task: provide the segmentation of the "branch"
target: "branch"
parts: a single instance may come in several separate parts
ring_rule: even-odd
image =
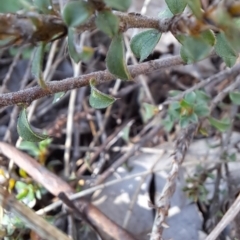
[[[11,194],[5,190],[4,190],[2,186],[0,186],[0,202],[1,206],[20,218],[25,224],[33,230],[40,236],[44,239],[55,240],[71,240],[64,233],[52,225],[47,222],[46,220],[39,216],[31,209],[19,201],[15,199],[15,197]]]
[[[184,159],[186,153],[193,138],[193,136],[197,128],[197,124],[192,124],[182,131],[178,137],[176,144],[171,171],[167,179],[166,183],[158,200],[156,204],[156,215],[153,227],[151,238],[151,240],[162,240],[162,233],[164,228],[165,222],[165,220],[168,214],[168,212],[170,205],[170,200],[174,193],[175,192],[176,182],[178,175],[179,170]]]
[[[110,81],[116,78],[108,71],[106,70],[102,71],[95,72],[77,77],[68,78],[61,81],[53,81],[47,84],[48,89],[46,90],[38,86],[37,86],[16,92],[8,93],[0,95],[0,107],[8,106],[21,103],[25,103],[29,104],[34,100],[47,96],[51,95],[58,92],[62,92],[89,85],[89,81],[94,78],[98,84]],[[180,56],[171,57],[147,62],[133,66],[128,67],[130,73],[133,78],[141,74],[146,74],[156,70],[160,70],[179,65],[184,64],[184,63]]]
[[[25,171],[31,176],[33,180],[42,185],[51,193],[57,197],[62,191],[68,196],[74,193],[73,189],[64,181],[41,165],[34,159],[12,146],[3,142],[0,142],[0,152],[6,156],[14,161],[16,165],[17,165]],[[100,235],[104,234],[116,240],[135,240],[130,234],[107,217],[101,212],[93,205],[84,199],[78,199],[75,203],[82,215],[82,218],[86,220],[94,229],[97,229]]]

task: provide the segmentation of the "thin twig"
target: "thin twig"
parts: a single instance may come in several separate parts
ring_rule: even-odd
[[[44,239],[55,240],[71,240],[65,234],[41,217],[36,214],[33,210],[29,208],[18,200],[11,194],[10,195],[8,191],[4,190],[2,186],[0,186],[0,204],[1,206],[20,218],[29,228],[35,231],[38,235]]]
[[[230,207],[223,217],[214,229],[207,237],[205,240],[216,240],[219,235],[226,227],[230,222],[232,222],[239,212],[240,210],[240,193],[234,202]]]
[[[56,196],[61,192],[63,192],[69,196],[74,192],[72,188],[65,182],[57,176],[42,166],[34,159],[10,145],[0,141],[0,152],[9,158],[14,160],[17,165],[24,170],[37,182],[42,185],[51,193]],[[117,240],[123,239],[128,240],[134,240],[134,237],[107,217],[101,212],[93,205],[84,199],[79,199],[75,203],[82,215],[84,220],[86,218],[93,228],[97,228],[99,232],[104,232],[110,237]]]
[[[132,148],[125,154],[116,161],[104,172],[97,178],[95,185],[97,185],[101,183],[107,178],[114,172],[115,172],[117,168],[127,161],[132,155],[148,141],[154,137],[158,132],[161,128],[162,126],[158,125],[160,126],[155,126],[151,131],[142,138],[140,142],[132,146]]]
[[[163,105],[166,105],[172,102],[172,101],[176,101],[179,100],[185,96],[186,94],[204,87],[214,81],[217,83],[218,83],[230,77],[236,77],[240,72],[240,64],[238,64],[233,67],[234,68],[229,69],[229,68],[222,71],[200,82],[192,87],[181,93],[175,97],[172,97],[163,103]]]
[[[190,124],[187,128],[182,131],[179,136],[176,143],[175,152],[173,157],[173,161],[171,170],[167,179],[166,183],[156,204],[156,215],[155,220],[153,226],[151,237],[151,240],[162,240],[162,234],[164,227],[166,218],[168,214],[168,212],[170,205],[170,200],[173,195],[175,191],[176,182],[178,175],[179,170],[184,159],[186,153],[192,140],[194,134],[196,130],[197,126],[196,124]]]

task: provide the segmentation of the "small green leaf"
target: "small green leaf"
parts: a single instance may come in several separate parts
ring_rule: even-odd
[[[70,56],[73,60],[75,63],[79,63],[81,61],[88,62],[91,58],[93,56],[94,50],[93,48],[85,46],[82,47],[82,49],[77,49],[77,47],[75,41],[75,32],[73,28],[69,28],[68,31],[68,48]]]
[[[197,116],[202,117],[208,116],[209,114],[209,109],[207,105],[203,104],[199,104],[195,106],[194,107],[194,113],[198,114],[197,115]]]
[[[190,121],[190,118],[186,116],[182,116],[184,117],[181,117],[179,123],[181,128],[185,128],[189,125]]]
[[[202,19],[203,12],[202,12],[201,8],[201,4],[200,0],[187,0],[187,3],[192,12],[198,19]]]
[[[231,124],[231,123],[230,119],[226,119],[218,120],[214,118],[210,117],[208,118],[210,119],[208,119],[211,125],[213,126],[221,132],[225,132],[226,130],[230,128]]]
[[[26,198],[29,193],[29,189],[27,188],[24,189],[23,188],[21,192],[17,194],[16,198],[17,200],[21,200],[25,198]]]
[[[172,18],[174,16],[172,12],[171,12],[169,8],[167,8],[165,9],[158,14],[159,19],[163,20],[166,19]]]
[[[162,121],[162,123],[164,127],[164,129],[168,132],[170,132],[172,129],[174,125],[174,121],[170,119],[172,118],[168,117]]]
[[[180,53],[182,58],[185,62],[190,64],[191,63],[202,60],[210,54],[212,47],[209,43],[209,40],[205,40],[201,35],[199,36],[188,36],[180,35],[182,36],[177,36],[177,38],[182,44],[181,52]]]
[[[17,129],[19,136],[23,138],[23,140],[31,142],[39,142],[49,137],[46,135],[41,134],[37,133],[32,130],[27,118],[26,110],[24,107],[23,109],[20,113],[17,123]]]
[[[112,11],[107,10],[103,10],[103,11],[98,12],[98,14],[95,21],[97,28],[99,29],[111,37],[112,37],[118,33],[119,27],[119,21],[118,17],[111,12]]]
[[[88,18],[93,14],[94,10],[91,5],[87,2],[81,0],[77,1],[69,2],[70,3],[66,4],[63,10],[63,19],[66,24],[71,27],[76,27],[82,24],[87,21]]]
[[[183,98],[180,102],[180,105],[183,109],[184,108],[188,109],[193,107],[193,104],[188,102],[184,99]]]
[[[90,80],[91,94],[89,98],[89,102],[92,108],[100,109],[105,108],[114,103],[116,99],[115,98],[104,93],[103,93],[97,89],[96,90],[95,84],[95,80],[93,79]]]
[[[104,0],[104,1],[108,7],[109,7],[122,11],[126,11],[130,6],[132,1],[130,0]]]
[[[38,157],[40,153],[40,151],[37,146],[36,143],[32,142],[25,141],[21,141],[20,146],[18,147],[19,149],[27,151],[31,156]]]
[[[201,31],[201,36],[210,46],[214,46],[216,42],[216,39],[214,34],[213,31],[208,29],[209,30],[206,30],[202,32]]]
[[[240,105],[240,92],[238,91],[233,91],[235,92],[231,92],[229,95],[232,102],[237,105]]]
[[[198,117],[196,113],[193,113],[188,117],[190,122],[194,123],[198,123]]]
[[[181,108],[180,104],[178,103],[180,102],[175,102],[171,104],[168,110],[168,112],[171,117],[171,119],[175,121],[176,120],[180,118]]]
[[[73,28],[69,28],[68,31],[68,49],[70,57],[72,58],[75,63],[79,63],[81,59],[80,55],[77,51],[75,45],[74,36],[75,32]]]
[[[141,107],[142,107],[142,115],[144,122],[146,122],[154,116],[158,112],[158,108],[154,105],[149,104],[144,102]]]
[[[0,12],[3,13],[15,13],[16,11],[21,10],[23,6],[22,5],[20,1],[18,0],[0,0]]]
[[[110,73],[111,73],[115,76],[123,80],[131,79],[131,77],[126,65],[125,58],[125,53],[123,41],[123,37],[122,33],[115,35],[111,43],[107,54],[106,61],[107,67]]]
[[[53,103],[55,103],[59,101],[66,93],[67,92],[59,92],[55,94],[54,95]]]
[[[140,58],[140,61],[142,61],[148,57],[149,55],[153,50],[159,41],[161,36],[161,34],[158,30],[154,29],[149,29],[151,30],[144,31],[134,36],[131,41],[130,46],[132,51],[137,58]]]
[[[168,7],[170,10],[174,15],[180,13],[182,13],[184,10],[187,4],[187,0],[165,0],[165,1],[168,6]]]
[[[176,90],[172,90],[168,91],[168,93],[170,97],[175,97],[182,93],[184,91]]]
[[[196,90],[195,92],[197,97],[197,103],[202,103],[200,102],[208,103],[211,99],[204,91],[200,90]]]
[[[41,11],[46,14],[50,14],[53,13],[53,9],[52,0],[33,0],[35,6]]]
[[[184,97],[184,98],[188,103],[192,105],[193,104],[194,104],[196,99],[196,95],[195,92],[189,92],[191,93],[187,93]]]
[[[122,131],[122,136],[121,136],[123,140],[125,140],[128,144],[129,140],[129,137],[131,125],[129,123],[127,126],[126,125]]]
[[[45,43],[41,42],[38,47],[37,47],[35,51],[33,60],[32,65],[32,73],[38,81],[38,83],[41,87],[46,89],[47,87],[47,86],[43,78],[42,68],[43,66],[43,62],[44,52],[46,45]]]
[[[237,58],[237,54],[231,46],[226,37],[224,33],[222,32],[217,34],[216,33],[216,37],[217,41],[215,47],[216,53],[221,57],[228,67],[232,67],[236,62]]]

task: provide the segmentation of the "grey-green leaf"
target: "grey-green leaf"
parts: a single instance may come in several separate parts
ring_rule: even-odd
[[[72,58],[75,63],[79,63],[81,59],[81,57],[79,53],[77,51],[75,46],[74,35],[75,34],[74,29],[70,28],[68,30],[68,49],[70,57]]]
[[[187,63],[191,63],[202,60],[210,54],[212,47],[209,43],[209,41],[204,39],[202,36],[198,37],[190,36],[181,36],[181,39],[179,35],[178,38],[183,45],[180,52],[182,59]]]
[[[184,97],[185,100],[190,104],[194,104],[196,99],[196,95],[195,92],[189,92],[191,93],[187,93]]]
[[[123,37],[122,33],[115,35],[114,38],[113,38],[108,51],[106,59],[106,64],[109,71],[111,73],[118,78],[125,80],[131,79],[131,77],[129,71],[128,71],[125,59],[125,53],[123,41]]]
[[[95,21],[96,23],[97,28],[99,29],[111,37],[112,37],[118,33],[119,27],[119,21],[118,17],[111,12],[112,11],[107,10],[103,10],[103,11],[98,12],[98,14]]]
[[[191,9],[193,14],[199,19],[201,19],[203,14],[201,8],[201,1],[199,0],[187,0],[188,7]]]
[[[115,9],[122,11],[126,11],[130,6],[132,1],[130,0],[104,0],[104,1],[107,5],[108,6]]]
[[[208,118],[210,119],[208,119],[211,125],[213,126],[221,132],[225,132],[226,130],[230,128],[231,124],[230,119],[226,119],[218,120],[214,118],[210,117]]]
[[[38,81],[38,84],[43,88],[47,88],[46,84],[43,78],[42,68],[43,64],[44,51],[46,46],[46,44],[42,42],[41,42],[37,48],[36,48],[32,64],[32,73]]]
[[[67,4],[65,6],[63,10],[63,19],[66,24],[71,27],[76,27],[82,24],[87,21],[87,19],[91,16],[94,11],[94,10],[91,5],[87,2],[79,0],[80,1],[76,1],[70,2]]]
[[[153,50],[159,41],[161,36],[161,34],[158,30],[154,29],[149,29],[151,30],[144,31],[140,33],[135,35],[132,39],[130,45],[132,51],[137,58],[140,58],[140,61],[142,61],[148,57],[149,55]]]
[[[54,11],[53,10],[52,0],[35,0],[33,1],[35,6],[44,13],[46,14],[50,14]]]
[[[77,49],[75,38],[75,32],[73,28],[69,28],[68,31],[68,48],[70,57],[72,58],[75,63],[79,63],[80,61],[87,62],[90,60],[94,52],[94,49],[90,47],[84,46],[80,49]]]
[[[182,13],[184,10],[187,4],[187,0],[165,0],[165,1],[168,6],[168,7],[170,10],[174,15],[180,13]]]
[[[23,109],[20,113],[17,123],[17,129],[19,136],[23,138],[23,140],[31,142],[39,142],[48,138],[48,137],[49,136],[34,132],[31,127],[29,123],[27,117],[26,110],[24,107]]]
[[[194,113],[198,115],[197,116],[201,117],[208,116],[209,114],[209,110],[208,106],[203,103],[199,104],[194,107]]]
[[[231,46],[226,37],[224,33],[222,32],[217,34],[216,35],[216,42],[215,49],[217,54],[221,57],[228,67],[232,67],[236,62],[237,58],[237,54]]]
[[[235,92],[231,92],[229,95],[232,102],[237,105],[240,105],[240,91],[233,91]]]
[[[53,103],[55,103],[59,101],[65,94],[67,92],[59,92],[55,94],[54,95]]]
[[[89,98],[89,102],[91,106],[92,107],[96,109],[100,109],[105,108],[114,103],[116,99],[113,97],[104,93],[103,93],[97,89],[94,85],[95,85],[95,80],[93,79],[90,80],[91,94]]]
[[[8,13],[12,12],[13,13],[19,10],[23,7],[20,1],[18,0],[0,0],[0,12],[3,13]]]

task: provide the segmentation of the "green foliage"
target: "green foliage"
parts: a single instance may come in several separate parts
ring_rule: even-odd
[[[52,141],[52,139],[50,138],[48,138],[42,141],[37,143],[35,142],[21,141],[21,142],[18,148],[22,150],[23,150],[27,151],[30,155],[40,160],[41,160],[42,156],[47,152],[49,146]]]
[[[52,14],[53,12],[53,7],[52,0],[33,0],[34,5],[42,12],[46,14]]]
[[[215,127],[215,128],[221,132],[224,132],[230,128],[231,124],[231,122],[229,118],[225,118],[221,120],[216,119],[212,117],[209,117],[208,119],[211,125]]]
[[[68,49],[70,57],[72,58],[75,63],[79,63],[81,61],[88,62],[91,58],[94,52],[93,48],[84,46],[83,45],[82,49],[77,49],[76,43],[75,40],[75,32],[73,28],[69,28],[68,31]]]
[[[165,0],[167,5],[168,5],[168,7],[170,10],[174,15],[180,13],[182,13],[184,10],[187,4],[187,0]]]
[[[181,52],[181,56],[184,61],[189,64],[194,62],[199,61],[207,57],[210,53],[215,42],[215,38],[213,33],[209,30],[206,30],[199,35],[197,36],[187,36],[183,35],[177,36],[177,38],[182,44]]]
[[[126,125],[122,131],[122,137],[121,135],[122,139],[124,139],[128,144],[130,140],[129,138],[131,125],[129,124],[127,124],[127,127]]]
[[[128,71],[125,59],[125,53],[123,41],[123,37],[122,33],[115,35],[114,38],[113,38],[108,51],[106,59],[106,64],[109,71],[111,73],[118,78],[125,80],[131,79],[131,77],[129,71]]]
[[[94,10],[91,5],[87,2],[80,0],[78,1],[68,2],[70,3],[66,4],[63,10],[63,18],[66,24],[70,27],[76,27],[86,22],[91,15],[93,14]]]
[[[59,92],[55,94],[54,95],[53,103],[55,103],[59,101],[66,93],[67,92]]]
[[[124,11],[125,11],[129,8],[131,4],[131,0],[105,0],[103,1],[107,4],[106,5],[117,10]]]
[[[23,6],[22,7],[21,1],[17,0],[0,0],[0,13],[14,13],[19,10],[21,10]]]
[[[46,45],[45,43],[41,42],[38,47],[36,47],[35,53],[32,64],[32,73],[36,78],[38,81],[39,85],[43,88],[47,88],[46,84],[43,78],[42,68],[43,66],[43,61],[44,53]]]
[[[145,103],[142,103],[141,109],[141,113],[143,120],[145,123],[149,121],[158,111],[158,108],[154,105],[150,104],[143,102]]]
[[[161,19],[167,19],[173,17],[173,13],[171,12],[169,8],[167,8],[165,9],[158,14],[158,17]]]
[[[22,201],[28,206],[32,208],[36,204],[35,191],[34,186],[31,184],[27,184],[21,181],[17,181],[15,185],[15,187],[18,193],[16,197],[17,199]]]
[[[30,59],[33,49],[32,47],[27,47],[25,48],[24,48],[21,55],[22,59]],[[11,55],[12,56],[16,56],[17,52],[18,54],[19,48],[15,47],[11,47],[9,50],[9,52]]]
[[[33,131],[28,121],[26,112],[26,108],[23,108],[23,109],[20,113],[17,123],[17,129],[19,136],[23,138],[23,140],[31,142],[39,142],[44,140],[48,138],[48,136],[46,135],[41,134]]]
[[[111,11],[107,10],[105,10],[98,12],[95,22],[96,22],[96,27],[105,33],[110,37],[114,37],[118,32],[119,28],[119,21],[118,17],[114,15]]]
[[[194,15],[199,19],[201,19],[203,14],[201,8],[201,1],[199,0],[187,0],[188,7],[189,7]]]
[[[92,108],[100,109],[105,108],[114,103],[116,99],[111,96],[107,95],[108,94],[103,93],[96,88],[95,85],[95,81],[96,80],[92,79],[90,81],[91,90],[91,94],[89,98],[89,102]]]
[[[217,34],[216,35],[216,39],[217,41],[215,47],[216,53],[221,57],[228,67],[232,67],[235,63],[237,59],[238,55],[231,46],[224,33],[222,32]]]
[[[9,213],[4,214],[1,220],[1,225],[5,227],[7,231],[7,234],[10,238],[16,229],[20,229],[24,230],[26,227],[25,223],[18,217],[13,214],[9,212]]]
[[[184,98],[177,102],[173,102],[169,107],[168,111],[168,115],[166,119],[165,119],[163,123],[166,130],[169,131],[171,130],[174,124],[174,122],[179,121],[180,126],[183,128],[187,127],[190,123],[197,123],[199,117],[204,117],[209,115],[208,98],[208,96],[203,92],[198,90],[198,91],[187,93],[184,97]],[[176,95],[178,92],[173,92],[172,90],[172,94]]]
[[[141,62],[149,56],[149,55],[153,50],[159,41],[161,36],[161,34],[158,30],[154,29],[149,29],[151,30],[144,31],[140,33],[135,35],[132,39],[130,45],[132,51],[137,58],[140,58],[140,62]]]
[[[237,105],[240,105],[240,91],[233,91],[235,92],[231,92],[229,95],[230,98],[233,103]]]

